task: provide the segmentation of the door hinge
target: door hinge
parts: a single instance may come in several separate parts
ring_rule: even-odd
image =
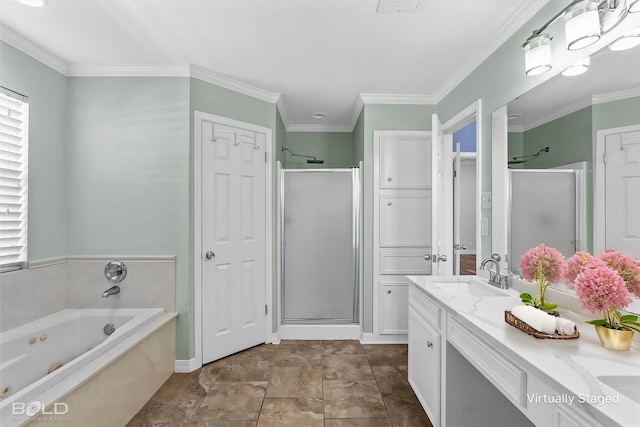
[[[603,163],[605,163],[606,165],[607,161],[607,156],[606,152],[604,153],[603,154]]]
[[[268,153],[265,151],[264,155],[265,163],[269,162],[268,161]]]
[[[265,304],[265,315],[269,314],[268,313],[268,305]]]
[[[453,172],[453,177],[456,178],[457,176],[457,172],[455,169]]]

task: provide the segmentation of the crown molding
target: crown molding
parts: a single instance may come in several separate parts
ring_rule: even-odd
[[[511,132],[522,133],[526,130],[524,130],[524,126],[520,125],[509,125],[508,128],[508,132]]]
[[[74,77],[190,77],[190,68],[188,64],[159,65],[148,65],[150,64],[135,66],[106,66],[83,64],[73,64],[69,66],[67,75]]]
[[[435,105],[437,102],[435,96],[431,95],[403,94],[383,94],[363,93],[359,95],[364,105],[365,104],[399,104],[422,105]]]
[[[553,111],[548,114],[542,116],[538,119],[534,121],[527,123],[523,124],[523,131],[527,131],[560,118],[577,111],[592,105],[592,96],[587,96],[576,100],[576,101],[561,108]]]
[[[278,111],[283,122],[283,124],[285,128],[285,130],[288,130],[290,123],[289,117],[288,117],[284,102],[284,97],[280,96],[276,104],[276,107]]]
[[[191,64],[190,69],[190,76],[242,94],[270,103],[277,103],[281,95],[278,93],[270,92],[221,74],[199,66]]]
[[[592,104],[595,105],[629,98],[634,97],[640,96],[640,87],[632,88],[606,94],[593,95],[592,100]]]
[[[564,107],[544,116],[533,122],[523,125],[521,132],[527,131],[585,108],[591,106],[625,99],[640,96],[640,87],[637,88],[627,89],[606,94],[601,94],[584,97]]]
[[[34,43],[4,24],[0,26],[0,39],[8,44],[30,56],[61,74],[67,76],[69,67],[68,63],[50,52],[41,46]]]
[[[479,66],[487,59],[514,34],[520,29],[551,0],[539,0],[523,14],[520,8],[514,12],[509,20],[500,28],[495,33],[494,37],[480,50],[467,61],[464,66],[458,68],[436,92],[434,96],[436,104],[440,102],[456,87],[461,83]]]
[[[330,125],[314,124],[312,125],[303,124],[299,125],[291,125],[286,128],[287,132],[345,132],[347,133],[352,132],[353,128],[348,125]]]
[[[354,130],[361,113],[362,110],[364,106],[364,103],[361,95],[356,98],[356,100],[353,111],[352,110],[351,127],[351,131],[353,131]]]

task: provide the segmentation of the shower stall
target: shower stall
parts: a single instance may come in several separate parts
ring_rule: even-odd
[[[361,177],[359,168],[343,169],[288,169],[280,171],[281,265],[280,315],[282,326],[291,325],[359,325],[359,286]]]

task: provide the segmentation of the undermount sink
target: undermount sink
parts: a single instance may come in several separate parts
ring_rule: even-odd
[[[462,282],[453,282],[449,283],[432,283],[446,293],[452,296],[468,297],[470,296],[477,297],[481,296],[496,297],[505,297],[509,295],[497,288],[495,288],[485,284]]]
[[[640,403],[640,376],[598,376],[597,379],[635,402]]]

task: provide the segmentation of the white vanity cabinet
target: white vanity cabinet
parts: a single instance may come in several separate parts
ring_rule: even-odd
[[[581,329],[580,342],[566,342],[559,340],[538,340],[511,329],[503,320],[503,311],[518,303],[518,292],[510,290],[499,296],[492,290],[480,290],[479,296],[461,291],[471,286],[490,286],[475,279],[440,276],[409,276],[408,380],[434,427],[484,426],[507,425],[511,426],[578,427],[626,426],[636,425],[639,405],[598,383],[598,373],[591,371],[603,363],[600,358],[606,355],[608,366],[601,368],[609,375],[639,375],[640,371],[634,359],[608,352],[603,353],[594,331]],[[602,398],[607,396],[620,399],[620,404],[614,403],[607,407],[584,399],[591,393]],[[578,324],[583,318],[573,318]]]
[[[374,203],[373,222],[374,232],[373,241],[374,319],[374,341],[385,342],[405,342],[408,328],[408,287],[407,274],[431,274],[431,262],[424,257],[431,254],[431,132],[403,131],[374,131]]]
[[[441,388],[442,350],[442,336],[438,328],[440,321],[440,309],[424,295],[420,295],[415,289],[410,287],[411,298],[409,313],[408,379],[414,391],[434,426],[440,425]]]

